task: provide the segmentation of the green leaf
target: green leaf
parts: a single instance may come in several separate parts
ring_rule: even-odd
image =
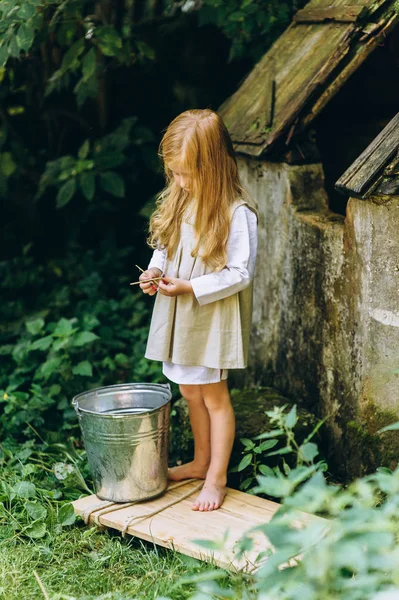
[[[288,446],[285,447],[271,452],[269,452],[264,456],[267,456],[284,455],[292,452],[292,448]]]
[[[286,417],[285,420],[285,426],[290,429],[292,429],[295,425],[297,420],[297,416],[296,405],[293,405],[292,409],[290,411]]]
[[[65,54],[62,63],[61,70],[63,74],[69,69],[75,70],[79,65],[78,59],[84,50],[85,43],[84,39],[80,39],[73,44]]]
[[[7,180],[16,170],[17,166],[10,152],[5,152],[0,154],[0,168],[1,172]]]
[[[20,54],[20,50],[18,45],[17,40],[15,35],[12,35],[9,42],[8,47],[8,52],[9,56],[17,58],[19,58]]]
[[[252,460],[252,455],[250,454],[246,454],[240,462],[237,468],[238,472],[242,471],[251,464]]]
[[[72,373],[76,375],[87,376],[91,377],[93,373],[92,372],[92,366],[90,362],[86,360],[82,361],[72,369]]]
[[[117,56],[122,48],[122,41],[114,27],[110,26],[105,26],[103,27],[98,27],[95,32],[97,42],[102,52],[106,56]]]
[[[78,157],[83,160],[84,159],[86,159],[90,149],[90,142],[87,138],[84,143],[81,146],[78,152]]]
[[[290,482],[284,478],[280,478],[268,476],[258,476],[259,485],[254,491],[264,493],[276,497],[284,497],[288,496],[291,492],[292,487]]]
[[[33,5],[26,1],[26,2],[22,3],[19,10],[18,16],[23,19],[27,20],[36,15],[36,9]]]
[[[71,178],[62,185],[58,192],[56,199],[56,208],[60,208],[64,206],[69,203],[75,193],[76,189],[76,178]]]
[[[240,438],[240,442],[244,445],[246,449],[253,449],[255,445],[252,440],[245,438]]]
[[[260,444],[259,448],[261,452],[263,452],[276,446],[278,442],[278,440],[272,439],[268,440],[266,440]]]
[[[125,194],[125,190],[124,181],[120,175],[115,172],[108,171],[100,174],[100,179],[102,187],[105,191],[117,197],[123,198]]]
[[[8,47],[6,43],[2,43],[4,44],[0,45],[0,67],[4,67],[8,59],[8,55],[9,55],[8,51]]]
[[[255,440],[259,440],[277,437],[283,434],[285,432],[281,429],[276,429],[278,430],[271,430],[273,431],[263,433],[259,435],[254,438]]]
[[[34,520],[45,520],[47,516],[47,509],[43,506],[37,502],[28,501],[27,503],[26,501],[25,507],[29,516]]]
[[[62,526],[66,526],[74,524],[76,517],[74,511],[74,509],[71,503],[67,503],[62,505],[58,512],[58,518],[59,522]]]
[[[241,11],[237,11],[232,13],[228,16],[228,20],[235,22],[240,22],[244,21],[245,17],[245,13],[239,12]]]
[[[12,488],[17,498],[35,498],[36,494],[36,488],[34,484],[30,482],[24,481],[18,481]]]
[[[33,342],[30,347],[31,350],[40,350],[44,351],[48,349],[49,348],[53,341],[53,337],[50,335],[48,335]]]
[[[72,324],[72,320],[70,319],[61,318],[58,322],[56,327],[53,333],[53,336],[58,337],[66,337],[71,336],[75,331],[76,333],[76,329],[74,329]]]
[[[126,354],[122,353],[117,353],[114,358],[116,364],[120,366],[125,367],[129,365],[129,358]]]
[[[26,535],[33,539],[37,539],[41,538],[45,536],[47,532],[46,525],[41,521],[37,521],[31,525],[26,528],[25,531]]]
[[[91,48],[86,54],[83,59],[82,63],[82,67],[83,79],[87,80],[92,77],[95,73],[96,67],[96,56],[95,49]]]
[[[246,479],[240,484],[240,489],[243,491],[247,490],[251,485],[253,481],[253,479],[254,478],[250,477]]]
[[[83,346],[99,338],[95,333],[88,331],[84,331],[82,332],[78,333],[73,342],[73,346],[77,346],[78,347]]]
[[[90,201],[93,199],[95,191],[95,177],[94,173],[86,173],[88,172],[80,174],[79,179],[79,184],[83,194],[88,201]]]
[[[30,48],[33,42],[34,38],[34,29],[31,23],[22,23],[18,29],[16,36],[17,43],[19,48],[24,51],[27,52]]]
[[[319,453],[317,445],[311,442],[307,442],[309,443],[302,444],[299,448],[299,457],[303,460],[307,462],[311,462],[318,454]]]
[[[46,360],[39,368],[37,372],[37,376],[46,380],[48,380],[52,374],[57,373],[62,361],[61,357],[53,357]]]
[[[44,326],[45,322],[41,317],[37,319],[25,322],[25,325],[27,329],[32,335],[36,335],[41,332]]]
[[[274,477],[275,476],[274,472],[269,466],[265,465],[259,465],[259,471],[262,475]]]
[[[154,60],[156,55],[155,53],[155,49],[151,46],[145,42],[140,40],[135,40],[135,42],[136,46],[140,53],[144,58],[148,58],[150,60]]]
[[[391,424],[377,431],[378,434],[383,433],[387,431],[394,431],[399,430],[399,422],[397,422],[392,424]]]
[[[69,338],[59,338],[55,340],[53,344],[53,350],[56,352],[65,347],[69,344]]]

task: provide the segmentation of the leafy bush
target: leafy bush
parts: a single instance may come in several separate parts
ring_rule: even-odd
[[[4,311],[11,319],[0,327],[0,351],[4,365],[0,375],[0,428],[3,436],[33,436],[32,427],[42,432],[50,430],[69,430],[77,428],[77,420],[71,405],[72,396],[89,388],[129,381],[159,381],[161,376],[159,363],[145,361],[144,352],[152,303],[134,288],[129,286],[128,252],[109,247],[87,253],[84,257],[77,251],[34,270],[34,264],[27,258],[0,264],[1,280],[5,298]],[[16,282],[20,287],[21,295],[17,301],[13,290],[8,294],[9,286],[14,288]],[[22,274],[19,279],[14,277],[15,269]],[[28,302],[21,300],[26,295]]]
[[[297,408],[295,404],[287,414],[286,410],[287,404],[280,406],[275,406],[273,410],[264,412],[269,418],[272,427],[270,431],[260,434],[253,440],[245,438],[240,440],[244,446],[243,457],[237,467],[231,470],[244,473],[248,476],[240,484],[240,489],[255,494],[255,485],[259,476],[271,477],[280,476],[282,470],[289,479],[292,469],[291,465],[295,465],[293,481],[300,472],[305,474],[305,479],[318,470],[324,470],[328,467],[325,462],[321,460],[314,462],[319,453],[318,446],[312,440],[316,435],[326,419],[318,422],[299,444],[293,431],[298,424]],[[270,463],[270,457],[281,458],[281,469],[279,465],[271,468]],[[305,467],[301,472],[300,467]]]
[[[260,475],[255,492],[279,498],[282,505],[269,522],[256,528],[272,543],[273,550],[260,553],[258,559],[261,566],[248,580],[247,600],[334,600],[339,597],[348,600],[392,600],[399,596],[399,467],[394,472],[382,467],[375,473],[357,480],[346,488],[328,484],[323,473],[326,464],[304,464],[312,461],[318,453],[317,446],[309,441],[298,447],[293,436],[294,412],[284,416],[277,408],[270,416],[278,425],[288,429],[291,451],[297,454],[297,466],[284,472],[277,468]],[[227,583],[221,587],[216,576],[200,583],[192,600],[229,599],[241,599]],[[239,542],[239,555],[252,547],[252,538],[250,530]],[[383,429],[388,431],[397,429],[399,425],[395,424]],[[209,547],[216,546],[213,539]]]
[[[5,443],[0,446],[0,513],[1,535],[8,544],[21,540],[40,540],[42,544],[49,546],[54,536],[60,534],[62,529],[75,523],[74,509],[68,500],[78,498],[82,489],[90,492],[79,469],[82,464],[82,451],[79,455],[72,446],[62,443],[38,443],[30,440],[21,445]],[[53,463],[57,458],[68,459],[73,469],[73,477],[69,473],[69,478],[61,484],[57,484],[57,479],[53,472]]]

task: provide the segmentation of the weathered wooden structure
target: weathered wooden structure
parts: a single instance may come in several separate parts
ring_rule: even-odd
[[[388,124],[377,137],[339,179],[336,184],[337,189],[350,196],[363,199],[371,197],[399,195],[399,112]]]
[[[399,198],[397,172],[399,74],[399,14],[394,0],[313,0],[295,15],[293,22],[251,72],[238,90],[219,109],[230,131],[238,155],[241,177],[259,209],[260,228],[252,346],[252,381],[269,383],[322,416],[334,414],[329,423],[333,456],[347,474],[357,474],[381,459],[379,443],[374,448],[370,440],[381,425],[393,420],[399,408],[398,360],[399,336],[398,286],[399,276]],[[336,181],[339,189],[352,198],[345,198],[335,190]],[[386,462],[392,457],[386,449]]]

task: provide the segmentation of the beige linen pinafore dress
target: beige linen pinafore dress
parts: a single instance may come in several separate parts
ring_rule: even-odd
[[[246,368],[251,323],[253,286],[252,281],[248,287],[227,297],[201,306],[194,294],[185,294],[174,297],[168,297],[158,293],[155,301],[145,357],[149,359],[187,366],[200,366],[217,369]],[[170,276],[187,280],[191,280],[213,272],[202,260],[200,256],[192,257],[191,253],[196,244],[193,215],[183,218],[180,241],[173,259],[166,259],[164,272]],[[243,201],[237,201],[232,208],[232,215],[239,206],[245,205],[254,210]]]

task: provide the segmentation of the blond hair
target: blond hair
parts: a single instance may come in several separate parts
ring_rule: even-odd
[[[238,173],[237,165],[231,140],[227,130],[220,116],[212,110],[187,110],[174,119],[168,127],[161,142],[159,153],[163,161],[166,179],[166,188],[158,195],[157,208],[150,220],[149,233],[149,245],[154,248],[161,247],[166,249],[168,258],[172,258],[176,251],[179,242],[181,225],[185,211],[193,199],[195,203],[195,231],[197,243],[192,252],[193,257],[199,255],[205,263],[216,269],[221,269],[226,265],[227,257],[226,247],[231,221],[231,208],[236,200],[247,196],[242,187]],[[183,171],[190,174],[190,192],[185,191],[174,180],[173,171]]]

